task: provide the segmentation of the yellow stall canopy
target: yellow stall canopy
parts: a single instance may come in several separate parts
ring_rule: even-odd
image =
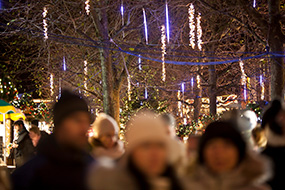
[[[3,114],[5,114],[5,119],[10,119],[14,121],[21,119],[25,120],[25,115],[18,109],[17,109],[10,104],[6,102],[5,101],[0,99],[0,122],[3,122]]]

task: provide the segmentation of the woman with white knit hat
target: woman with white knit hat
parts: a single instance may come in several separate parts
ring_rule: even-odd
[[[126,139],[127,143],[126,148],[126,152],[124,156],[120,161],[116,167],[108,168],[95,168],[91,173],[89,180],[89,185],[92,190],[138,190],[178,190],[183,189],[181,182],[178,178],[171,165],[169,159],[173,149],[171,139],[167,134],[162,120],[153,113],[149,111],[145,111],[139,113],[131,119],[131,121],[127,124],[126,133]]]
[[[116,160],[120,158],[121,158],[124,153],[124,146],[123,142],[118,139],[118,132],[119,128],[115,120],[110,116],[104,113],[100,113],[97,117],[95,121],[92,125],[92,127],[94,134],[90,139],[90,143],[93,149],[92,150],[92,154],[95,158],[106,157]]]

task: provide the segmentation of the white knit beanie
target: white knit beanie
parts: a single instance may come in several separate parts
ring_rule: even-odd
[[[166,146],[169,152],[170,153],[172,149],[170,137],[167,135],[167,131],[162,120],[157,115],[152,112],[148,111],[144,111],[133,116],[127,125],[126,132],[126,139],[127,143],[126,148],[127,152],[129,153],[135,148],[143,143],[151,141],[165,143]]]
[[[105,134],[111,132],[115,132],[113,133],[118,134],[119,127],[118,126],[117,122],[110,116],[104,113],[100,113],[96,118],[95,122],[92,124],[92,128],[94,133],[94,138],[98,138]]]

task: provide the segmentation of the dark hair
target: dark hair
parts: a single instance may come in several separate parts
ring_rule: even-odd
[[[38,120],[32,120],[31,123],[31,125],[37,126],[38,128],[39,122]]]
[[[24,122],[22,120],[18,120],[14,123],[14,127],[16,125],[24,127]]]
[[[29,130],[29,132],[33,132],[38,135],[41,135],[39,128],[35,126],[32,126]]]
[[[217,121],[210,124],[209,124],[200,140],[198,151],[198,160],[200,164],[204,164],[204,150],[209,141],[216,138],[220,138],[228,140],[234,144],[238,150],[239,154],[239,164],[244,159],[246,152],[246,143],[243,138],[240,132],[239,132],[235,123],[227,121]]]
[[[127,169],[128,167],[128,169],[134,177],[138,187],[139,187],[140,190],[150,190],[152,189],[151,186],[148,181],[146,176],[136,167],[131,157],[130,157],[128,161]],[[165,171],[162,175],[164,177],[168,177],[171,183],[171,190],[182,190],[182,187],[178,179],[174,170],[171,166],[168,166]]]

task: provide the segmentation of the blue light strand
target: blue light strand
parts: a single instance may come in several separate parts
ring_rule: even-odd
[[[167,40],[168,44],[170,40],[170,33],[169,18],[168,4],[167,0],[166,1],[165,9],[166,11],[166,28]]]

